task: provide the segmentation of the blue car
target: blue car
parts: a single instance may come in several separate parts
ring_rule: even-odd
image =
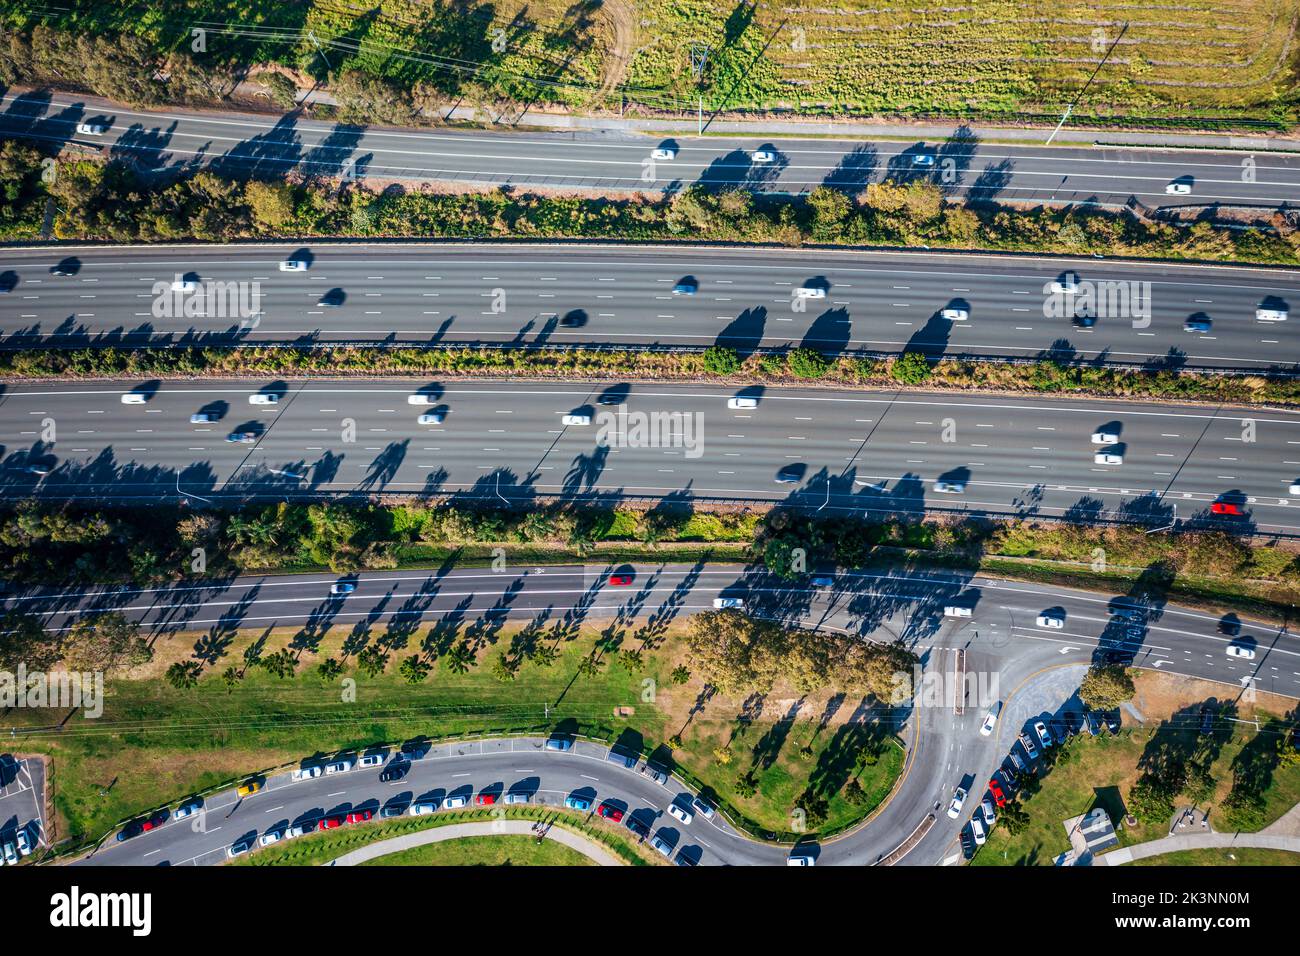
[[[591,800],[586,798],[575,796],[568,796],[565,801],[565,806],[569,808],[584,811],[589,810],[592,804]]]

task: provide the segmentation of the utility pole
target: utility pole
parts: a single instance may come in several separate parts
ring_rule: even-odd
[[[1092,74],[1071,103],[1067,107],[1061,120],[1044,145],[1049,145],[1068,119],[1073,109],[1080,101],[1098,74],[1110,57],[1127,30],[1129,25],[1126,20],[1122,25],[1119,32],[1108,48]]]

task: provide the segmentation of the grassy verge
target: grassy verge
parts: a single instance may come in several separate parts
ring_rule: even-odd
[[[410,849],[365,862],[362,866],[586,866],[595,865],[591,859],[568,847],[550,840],[539,841],[524,835],[502,835],[493,837],[474,837],[457,839]]]
[[[315,833],[253,852],[231,864],[245,866],[316,866],[324,864],[360,847],[403,835],[458,823],[490,821],[501,818],[543,821],[570,830],[603,846],[626,863],[633,865],[652,865],[662,860],[647,847],[628,838],[617,827],[572,811],[535,807],[503,807],[503,813],[471,809],[441,812],[430,817],[400,818]],[[364,865],[471,865],[481,863],[500,865],[495,860],[477,858],[475,852],[503,855],[507,845],[520,848],[533,865],[572,865],[560,862],[558,858],[572,856],[581,865],[591,863],[587,858],[566,847],[546,840],[539,846],[535,839],[525,836],[500,835],[433,844],[377,859]],[[542,855],[556,859],[544,862]],[[454,847],[467,842],[471,847]]]
[[[1127,865],[1145,867],[1190,866],[1300,866],[1300,853],[1264,848],[1239,847],[1231,849],[1201,849],[1169,853],[1134,861]]]

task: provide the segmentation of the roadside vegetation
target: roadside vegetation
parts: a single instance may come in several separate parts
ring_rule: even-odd
[[[1070,846],[1063,821],[1102,805],[1111,816],[1122,847],[1167,837],[1176,810],[1193,806],[1208,812],[1211,826],[1218,832],[1258,832],[1300,802],[1300,751],[1297,747],[1297,714],[1293,701],[1261,695],[1258,703],[1225,692],[1223,685],[1143,671],[1135,677],[1134,704],[1145,720],[1137,725],[1128,714],[1117,736],[1105,731],[1093,738],[1083,733],[1041,753],[1037,776],[1020,775],[1022,790],[1015,802],[1019,809],[1001,815],[986,844],[978,849],[972,861],[976,865],[1049,865]],[[1136,827],[1122,824],[1126,813],[1136,817]],[[1205,707],[1212,716],[1204,733]]]
[[[595,862],[573,849],[550,840],[539,841],[528,835],[507,835],[461,838],[410,849],[365,862],[362,866],[594,866]]]

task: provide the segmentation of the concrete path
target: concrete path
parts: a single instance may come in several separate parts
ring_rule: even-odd
[[[1211,848],[1264,848],[1290,851],[1300,853],[1300,836],[1262,833],[1205,833],[1173,836],[1111,851],[1094,859],[1094,865],[1114,866],[1173,852]]]
[[[499,820],[487,822],[473,822],[440,826],[367,845],[344,855],[324,865],[333,866],[354,866],[366,861],[419,846],[468,837],[511,835],[534,835],[533,822],[524,820]],[[570,848],[603,866],[623,866],[622,861],[596,843],[559,826],[553,826],[547,831],[546,838]]]

